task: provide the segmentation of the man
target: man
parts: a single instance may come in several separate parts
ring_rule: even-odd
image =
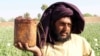
[[[74,5],[69,3],[62,2],[58,2],[51,5],[51,6],[47,8],[43,14],[43,15],[37,27],[37,45],[33,47],[28,47],[28,45],[26,42],[26,49],[34,53],[35,56],[94,56],[94,53],[88,42],[87,43],[86,39],[76,34],[80,34],[83,31],[85,22],[84,21],[82,14],[78,8]],[[17,44],[19,44],[19,48],[23,49],[21,48],[23,48],[20,42]]]

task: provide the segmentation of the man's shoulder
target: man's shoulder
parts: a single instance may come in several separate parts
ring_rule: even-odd
[[[71,37],[75,37],[84,38],[78,34],[71,33]]]
[[[85,37],[82,36],[78,34],[73,34],[72,32],[71,37],[72,39],[77,40],[86,40]]]

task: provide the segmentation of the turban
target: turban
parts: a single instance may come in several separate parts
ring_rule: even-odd
[[[44,46],[48,41],[51,42],[52,42],[53,39],[51,38],[50,33],[50,27],[52,21],[54,23],[55,22],[62,17],[66,17],[66,16],[71,18],[72,24],[71,34],[72,33],[79,34],[83,31],[85,23],[83,17],[83,16],[79,9],[74,5],[70,3],[62,2],[57,2],[53,4],[46,9],[43,14],[40,20],[40,21],[37,26],[37,46],[41,47],[40,48]]]

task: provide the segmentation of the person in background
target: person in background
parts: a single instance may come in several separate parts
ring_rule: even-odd
[[[40,21],[37,26],[37,45],[33,47],[29,47],[27,43],[26,42],[26,46],[25,46],[27,50],[32,52],[34,55],[35,56],[95,56],[94,52],[87,40],[84,37],[77,35],[80,34],[83,32],[85,24],[83,16],[79,9],[74,5],[70,3],[64,2],[57,2],[53,4],[46,9],[43,14],[40,20]],[[17,47],[21,49],[23,48],[20,42],[18,43],[19,47]]]

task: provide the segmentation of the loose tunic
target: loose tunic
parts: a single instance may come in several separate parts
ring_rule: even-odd
[[[95,56],[94,53],[94,52],[85,38],[82,37],[75,34],[71,34],[71,39],[63,43],[57,43],[54,45],[53,45],[49,43],[44,46],[41,50],[43,54],[43,56]]]

